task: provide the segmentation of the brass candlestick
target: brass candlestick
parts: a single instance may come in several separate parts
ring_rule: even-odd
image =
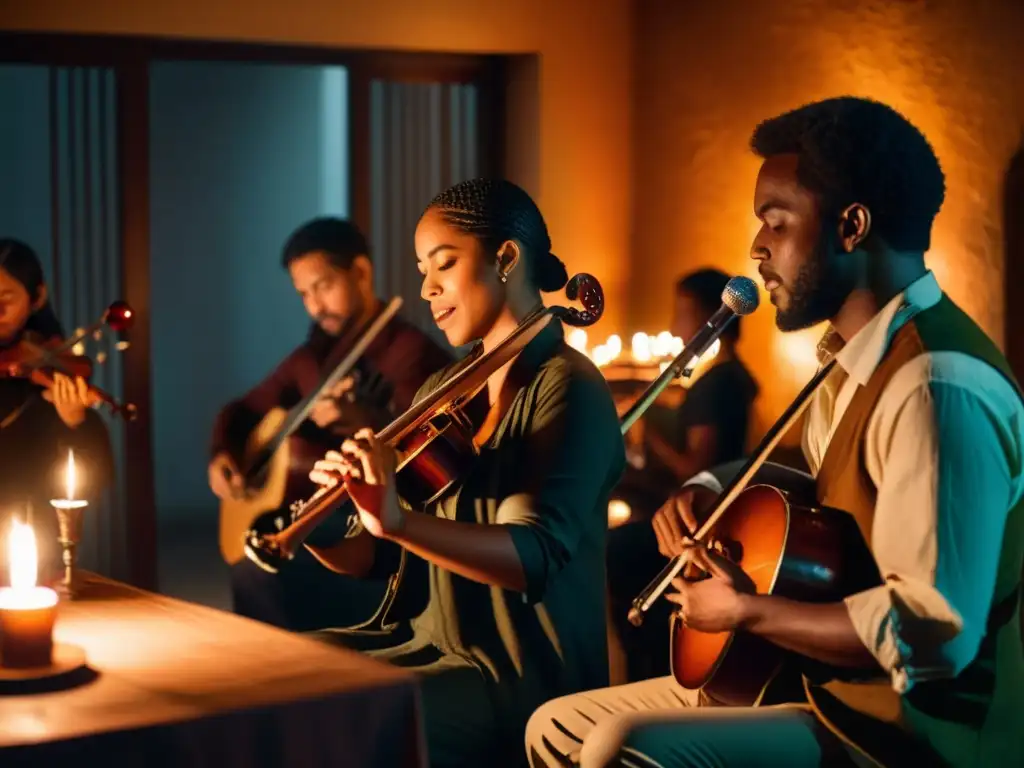
[[[58,540],[62,548],[62,558],[64,566],[64,576],[57,589],[58,593],[67,599],[73,599],[78,595],[76,573],[77,555],[77,547],[81,539],[83,515],[83,510],[88,504],[85,500],[63,499],[57,499],[50,502],[56,512],[59,526],[59,536]]]

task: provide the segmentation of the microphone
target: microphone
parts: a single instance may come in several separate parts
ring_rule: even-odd
[[[694,336],[686,342],[683,350],[668,366],[623,417],[621,421],[621,432],[623,436],[673,380],[691,370],[694,363],[713,344],[736,317],[751,314],[759,306],[759,295],[755,282],[749,278],[738,276],[729,280],[721,296],[722,304]]]

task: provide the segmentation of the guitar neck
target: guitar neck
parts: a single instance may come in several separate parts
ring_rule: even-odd
[[[833,359],[819,371],[805,386],[780,418],[772,426],[743,468],[722,492],[711,514],[695,533],[694,540],[702,541],[729,507],[746,487],[784,436],[797,422],[811,402],[812,395],[832,371],[837,361]]]
[[[384,308],[365,328],[345,355],[314,391],[290,409],[279,430],[267,444],[264,454],[272,454],[293,434],[307,417],[313,407],[323,394],[349,375],[367,349],[397,313],[402,304],[401,297],[394,297]]]

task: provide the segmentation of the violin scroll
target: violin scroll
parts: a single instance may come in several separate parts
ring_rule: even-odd
[[[595,276],[585,273],[578,273],[571,278],[566,285],[565,290],[566,296],[571,300],[579,300],[583,306],[583,310],[570,307],[551,307],[552,312],[561,320],[569,325],[577,327],[585,327],[593,325],[601,319],[604,309],[604,298],[603,289]]]
[[[103,316],[103,322],[114,331],[119,333],[129,330],[132,326],[134,322],[134,312],[130,305],[124,301],[118,300],[109,305]]]
[[[93,375],[93,360],[77,348],[84,347],[84,341],[91,337],[99,341],[103,325],[118,333],[128,330],[134,323],[134,311],[128,303],[118,300],[109,305],[98,322],[84,329],[80,329],[70,339],[52,338],[42,338],[30,332],[15,346],[0,352],[0,376],[27,378],[42,387],[53,386],[53,373],[57,371],[68,376],[84,378],[87,382]],[[88,384],[89,391],[98,401],[107,405],[115,413],[130,422],[137,418],[137,407],[131,403],[121,403],[107,392],[93,384]],[[97,353],[97,362],[103,362],[106,353]]]

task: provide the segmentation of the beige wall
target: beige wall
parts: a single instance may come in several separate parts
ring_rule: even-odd
[[[756,228],[750,205],[758,162],[746,149],[750,132],[759,120],[812,100],[844,94],[873,96],[903,111],[928,134],[945,168],[949,191],[938,219],[928,262],[953,297],[998,340],[1003,341],[1003,180],[1024,133],[1024,4],[962,1],[837,3],[830,0],[791,0],[762,3],[739,0],[693,3],[640,0],[636,17],[634,199],[635,211],[630,306],[635,329],[653,330],[667,325],[670,282],[681,271],[709,264],[757,277],[747,253]],[[813,370],[813,343],[821,331],[785,336],[774,330],[772,309],[762,291],[763,305],[744,331],[743,349],[762,383],[761,420],[776,418]]]
[[[593,271],[606,288],[607,316],[596,331],[608,334],[625,322],[629,242],[631,157],[630,102],[632,39],[631,3],[627,0],[295,0],[58,0],[0,1],[0,26],[8,29],[114,33],[317,44],[332,46],[468,52],[540,53],[540,101],[536,116],[509,115],[510,126],[539,121],[537,137],[518,136],[515,145],[540,154],[539,169],[513,163],[513,174],[536,195],[549,223],[555,251],[573,271]]]
[[[949,291],[998,341],[1003,342],[1003,179],[1024,130],[1024,5],[997,0],[837,4],[827,0],[683,2],[679,0],[482,0],[475,2],[444,0],[297,0],[293,2],[206,0],[35,0],[4,4],[0,25],[10,28],[180,36],[426,50],[539,53],[540,105],[508,117],[517,132],[510,143],[517,156],[541,158],[538,165],[512,158],[513,176],[536,194],[549,222],[556,251],[573,270],[592,270],[602,281],[609,301],[605,320],[592,335],[660,330],[668,323],[670,283],[681,271],[709,264],[756,276],[747,254],[754,227],[750,195],[758,162],[746,150],[750,130],[761,119],[814,99],[846,93],[879,97],[905,112],[928,133],[946,169],[950,192],[938,220],[929,262]],[[767,301],[745,330],[743,348],[764,386],[758,412],[763,422],[778,415],[812,371],[814,332],[784,336],[775,331]],[[539,124],[535,137],[520,126]]]

